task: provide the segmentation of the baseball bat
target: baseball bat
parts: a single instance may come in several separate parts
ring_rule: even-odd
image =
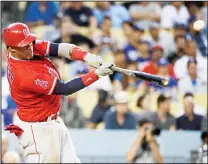
[[[126,69],[121,68],[117,67],[116,67],[111,68],[115,71],[123,73],[127,75],[135,77],[139,79],[147,81],[156,83],[162,86],[167,86],[168,84],[168,79],[166,79],[166,78],[151,74],[142,72],[141,71],[137,71]]]

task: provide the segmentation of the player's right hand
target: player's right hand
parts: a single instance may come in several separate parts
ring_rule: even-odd
[[[111,68],[115,67],[115,64],[112,62],[104,62],[101,67],[95,70],[95,74],[100,78],[104,76],[113,74],[113,69]]]

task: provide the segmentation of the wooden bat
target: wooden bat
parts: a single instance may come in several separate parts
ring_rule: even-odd
[[[168,84],[168,79],[167,79],[163,77],[157,76],[152,74],[146,73],[139,71],[135,71],[121,68],[117,67],[112,67],[113,70],[119,72],[123,73],[127,75],[135,77],[139,79],[147,81],[156,83],[162,86],[167,86]]]

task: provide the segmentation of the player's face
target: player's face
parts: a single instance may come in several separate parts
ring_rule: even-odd
[[[33,58],[33,43],[30,43],[30,44],[24,47],[16,47],[12,48],[12,52],[15,53],[18,58],[22,60],[29,60]]]

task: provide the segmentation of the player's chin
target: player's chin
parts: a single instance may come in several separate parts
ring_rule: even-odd
[[[28,53],[27,58],[26,56],[27,60],[29,60],[33,58],[33,53]]]

